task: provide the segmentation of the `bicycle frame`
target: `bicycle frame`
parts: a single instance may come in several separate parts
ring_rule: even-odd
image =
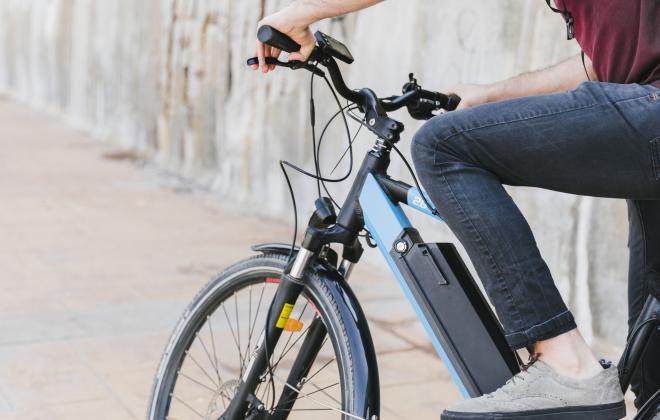
[[[270,321],[242,378],[242,385],[222,418],[227,420],[242,418],[241,413],[245,413],[251,393],[268,366],[265,345],[270,349],[274,349],[282,330],[274,326],[284,307],[295,303],[305,284],[304,271],[314,262],[323,259],[321,255],[330,243],[344,245],[339,275],[347,279],[352,265],[359,261],[362,251],[358,235],[366,226],[420,319],[436,349],[464,397],[473,397],[495,390],[519,370],[518,358],[507,344],[499,324],[452,245],[446,244],[424,244],[401,208],[400,203],[437,218],[427,206],[420,190],[388,177],[387,172],[390,162],[391,143],[378,139],[372,150],[367,153],[340,213],[328,223],[319,214],[327,214],[330,210],[318,208],[310,220],[302,245],[288,271],[281,281],[271,309]],[[317,354],[319,344],[326,333],[325,328],[315,328],[303,345],[292,369],[298,377],[289,377],[287,383],[296,384],[303,379],[310,366],[309,355]],[[377,383],[364,388],[371,394],[363,396],[371,403],[364,404],[370,415],[377,414],[378,396]],[[377,369],[375,357],[367,357],[364,362],[368,364],[363,371],[373,376]],[[420,272],[415,269],[416,263],[408,258],[422,259],[420,266],[434,265],[435,269]],[[458,311],[454,317],[441,314],[443,307]],[[362,342],[372,347],[370,336]],[[463,330],[462,338],[457,337],[458,329]],[[366,354],[375,354],[369,348]],[[295,392],[287,389],[284,394]]]

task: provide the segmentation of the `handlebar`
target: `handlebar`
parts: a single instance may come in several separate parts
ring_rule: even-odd
[[[258,29],[257,38],[263,43],[272,46],[289,53],[300,51],[301,46],[289,37],[276,29],[268,25],[264,25]]]
[[[317,40],[329,39],[332,44],[323,44],[319,42],[305,62],[295,60],[283,62],[274,57],[266,57],[266,64],[275,65],[292,69],[305,69],[322,77],[326,74],[317,65],[322,65],[326,67],[333,85],[338,94],[349,101],[355,103],[365,115],[370,130],[380,136],[391,141],[397,141],[400,133],[403,129],[403,124],[388,117],[386,113],[406,107],[413,118],[418,119],[428,119],[434,116],[433,112],[440,110],[450,111],[456,109],[460,101],[460,97],[422,89],[410,73],[409,82],[403,86],[403,94],[386,98],[380,98],[370,89],[353,90],[346,85],[338,65],[334,57],[341,57],[347,50],[338,52],[337,48],[345,47],[340,43],[318,32]],[[265,25],[259,28],[257,36],[262,43],[275,47],[287,52],[297,52],[302,47],[288,36],[269,26]],[[254,57],[247,60],[249,67],[258,63],[258,58]]]

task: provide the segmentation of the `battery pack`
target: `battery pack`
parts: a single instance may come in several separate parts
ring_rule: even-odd
[[[390,254],[395,262],[435,336],[469,395],[475,397],[491,392],[500,387],[515,374],[520,371],[519,359],[507,343],[501,326],[453,244],[447,243],[422,243],[419,233],[413,228],[407,228],[395,242]]]

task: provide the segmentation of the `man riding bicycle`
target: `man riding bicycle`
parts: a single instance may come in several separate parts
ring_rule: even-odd
[[[553,418],[561,410],[587,414],[598,419],[598,411],[624,402],[615,367],[601,365],[578,331],[572,315],[562,300],[525,219],[502,185],[537,187],[574,194],[627,199],[630,225],[629,326],[633,325],[649,292],[649,274],[660,265],[660,24],[660,1],[651,0],[559,0],[551,7],[566,20],[569,38],[575,37],[584,52],[552,67],[488,85],[459,85],[450,92],[462,98],[459,111],[432,118],[415,134],[412,152],[418,174],[441,215],[467,250],[505,329],[507,339],[512,348],[533,348],[533,363],[496,392],[459,403],[442,413],[445,419],[520,418],[516,413],[538,414],[534,418]],[[352,12],[374,5],[381,0],[299,0],[258,23],[272,26],[302,45],[300,52],[288,55],[290,60],[306,60],[316,42],[308,26],[319,20]],[[651,343],[632,384],[640,407],[660,386],[660,338]],[[281,51],[257,41],[256,51],[264,74],[276,68],[265,64],[265,57],[278,57]]]

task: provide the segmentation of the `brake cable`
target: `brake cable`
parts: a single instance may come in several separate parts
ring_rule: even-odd
[[[326,124],[322,132],[318,142],[317,151],[317,156],[321,157],[320,156],[320,152],[322,141],[327,130],[334,119],[342,112],[346,112],[346,108],[351,105],[347,105],[340,110],[336,112],[333,116]],[[330,175],[332,175],[341,162],[345,156],[349,151],[349,147],[351,147],[357,138],[361,130],[362,126],[360,125],[355,133],[352,137],[350,144],[344,151],[342,155],[338,160],[336,164],[331,171]],[[324,190],[336,208],[341,211],[341,207],[338,202],[334,199],[332,195],[329,191],[325,181],[321,180],[321,184]],[[356,108],[348,108],[349,113],[350,110]],[[320,176],[320,170],[319,173]]]
[[[300,173],[314,179],[317,179],[324,182],[337,183],[342,182],[349,178],[352,173],[353,165],[354,164],[353,159],[352,147],[349,148],[350,152],[349,156],[350,160],[348,171],[347,173],[339,178],[328,178],[314,174],[288,161],[282,161],[283,164],[290,167]],[[341,113],[346,129],[347,137],[350,145],[351,134],[346,117],[343,113]],[[329,87],[330,87],[337,104],[341,110],[341,104],[327,77],[323,77]]]
[[[440,217],[440,216],[435,206],[430,203],[426,197],[421,187],[412,167],[408,161],[402,153],[394,144],[390,143],[390,144],[402,160],[404,164],[407,168],[411,176],[416,187],[417,188],[424,203],[431,213],[435,216]]]
[[[312,128],[312,136],[314,164],[316,173],[312,173],[286,160],[280,160],[280,167],[285,178],[290,195],[294,214],[294,231],[293,238],[288,258],[289,263],[293,257],[297,239],[298,223],[298,217],[297,204],[291,180],[286,170],[287,166],[304,175],[312,178],[322,185],[326,191],[325,182],[337,183],[348,179],[352,173],[354,164],[351,133],[345,113],[340,101],[332,85],[323,71],[318,68],[318,62],[313,65],[307,62],[303,67],[300,63],[285,62],[285,63],[269,58],[275,64],[286,67],[293,68],[299,68],[304,67],[312,72],[310,83],[310,117]],[[350,160],[348,171],[344,176],[337,178],[328,178],[321,176],[316,145],[315,124],[316,119],[313,92],[313,79],[315,75],[322,76],[330,90],[339,108],[339,112],[332,117],[333,120],[340,113],[343,119],[348,141],[349,158]],[[318,184],[317,187],[320,197],[320,189]]]

